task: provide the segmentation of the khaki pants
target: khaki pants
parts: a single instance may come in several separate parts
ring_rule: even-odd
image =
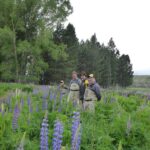
[[[84,101],[83,104],[83,109],[85,110],[89,110],[93,112],[95,112],[95,102],[93,101]]]
[[[79,91],[70,91],[68,97],[68,101],[67,99],[68,102],[71,101],[73,102],[73,104],[79,105]]]

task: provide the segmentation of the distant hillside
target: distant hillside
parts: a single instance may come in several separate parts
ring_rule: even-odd
[[[135,75],[133,81],[133,86],[136,87],[150,87],[150,75]]]

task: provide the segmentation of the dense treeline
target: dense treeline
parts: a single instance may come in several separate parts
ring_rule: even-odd
[[[91,36],[91,39],[89,40],[78,42],[78,38],[76,36],[75,29],[73,25],[71,24],[67,24],[69,25],[65,28],[64,29],[62,25],[58,25],[53,35],[54,39],[54,42],[57,44],[63,43],[68,46],[67,47],[66,51],[69,57],[66,61],[60,61],[56,62],[57,66],[57,70],[58,69],[54,75],[56,74],[60,77],[61,77],[63,73],[65,78],[72,69],[78,70],[78,72],[85,71],[88,73],[94,73],[98,82],[104,87],[114,86],[118,84],[125,87],[131,84],[132,84],[132,80],[133,76],[132,66],[130,62],[130,59],[128,55],[120,55],[119,51],[116,47],[115,43],[111,37],[106,47],[104,44],[100,44],[97,39],[95,34]]]
[[[68,0],[22,0],[0,0],[0,70],[0,80],[5,82],[10,81],[31,82],[47,84],[62,79],[66,80],[70,78],[70,74],[72,70],[83,71],[83,70],[89,73],[94,73],[98,81],[103,87],[107,87],[118,84],[122,86],[127,86],[132,84],[133,73],[129,55],[120,55],[119,51],[116,46],[112,38],[109,40],[108,45],[101,44],[97,39],[95,33],[90,40],[83,41],[79,41],[76,35],[74,26],[70,24],[65,28],[63,24],[67,16],[72,13],[72,6]]]

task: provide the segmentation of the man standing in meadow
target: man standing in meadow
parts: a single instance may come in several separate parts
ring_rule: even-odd
[[[68,89],[68,88],[65,84],[63,80],[61,80],[59,85],[60,91],[61,94],[64,95],[67,93]]]
[[[88,80],[89,84],[88,88],[85,89],[84,98],[83,107],[85,110],[89,110],[88,109],[94,112],[95,110],[95,102],[96,100],[99,101],[101,100],[100,87],[98,83],[97,83],[95,78],[93,74],[90,74]]]
[[[84,96],[85,90],[88,86],[88,81],[86,73],[83,71],[81,73],[81,79],[82,83],[81,81],[80,95],[80,99],[82,102],[83,105]]]
[[[72,80],[70,82],[69,90],[68,101],[71,101],[69,100],[73,101],[74,104],[77,105],[75,104],[79,105],[80,94],[81,80],[79,79],[76,71],[73,71],[72,74]]]

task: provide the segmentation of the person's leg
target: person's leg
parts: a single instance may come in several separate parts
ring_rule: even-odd
[[[90,109],[89,108],[89,102],[88,101],[84,101],[83,105],[83,109],[86,110]]]
[[[91,112],[95,112],[95,105],[94,101],[90,101],[89,104],[89,109]]]
[[[77,105],[79,106],[80,104],[79,95],[79,91],[75,91],[74,94],[74,100],[75,100]]]

